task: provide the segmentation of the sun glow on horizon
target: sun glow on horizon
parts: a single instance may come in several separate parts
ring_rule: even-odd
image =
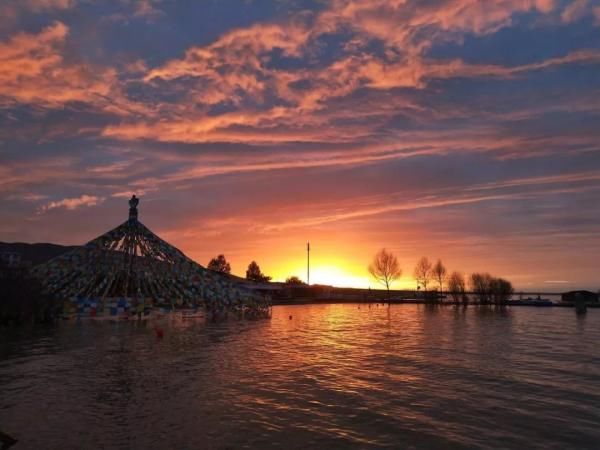
[[[313,263],[311,261],[310,275],[310,285],[324,285],[337,287],[382,289],[385,288],[369,275],[366,268],[359,265],[344,261],[336,260],[326,260]],[[279,265],[279,270],[273,272],[273,281],[285,281],[288,277],[295,276],[306,282],[306,260],[303,264],[297,262]],[[414,284],[412,279],[405,279],[401,278],[392,284],[391,288],[396,289],[403,289],[410,288]]]

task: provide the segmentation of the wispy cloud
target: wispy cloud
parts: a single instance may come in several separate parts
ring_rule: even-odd
[[[562,21],[566,23],[571,23],[576,21],[582,18],[585,14],[589,12],[589,0],[574,0],[568,3],[561,15]]]
[[[85,194],[81,196],[76,198],[65,198],[61,200],[49,202],[41,207],[40,210],[42,212],[58,208],[64,208],[68,210],[73,210],[84,207],[92,207],[104,202],[105,198],[91,195]]]
[[[7,200],[33,202],[37,202],[48,198],[48,196],[46,195],[39,194],[33,193],[27,192],[29,193],[23,193],[6,196]]]
[[[137,0],[135,3],[134,17],[141,17],[151,22],[159,18],[164,15],[164,12],[156,6],[161,3],[161,0]]]
[[[506,188],[542,185],[549,185],[556,186],[561,184],[570,183],[591,182],[596,183],[600,182],[600,171],[589,171],[587,172],[583,172],[559,174],[526,178],[514,179],[505,181],[493,182],[472,186],[466,189],[469,190],[476,191]]]

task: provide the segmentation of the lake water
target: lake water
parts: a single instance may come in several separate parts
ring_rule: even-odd
[[[513,307],[502,311],[481,308],[427,307],[423,305],[373,306],[350,304],[276,306],[271,320],[212,324],[196,321],[164,321],[165,338],[157,339],[150,323],[62,323],[56,327],[0,331],[0,430],[20,439],[15,449],[141,448],[145,449],[228,448],[338,448],[343,447],[450,448],[600,448],[600,310],[590,310],[585,317],[577,317],[573,309]]]

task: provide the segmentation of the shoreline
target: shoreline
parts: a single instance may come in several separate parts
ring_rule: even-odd
[[[419,299],[392,299],[389,301],[381,299],[358,299],[354,298],[350,299],[336,298],[303,298],[299,297],[288,299],[273,299],[271,303],[274,306],[307,305],[305,304],[385,304],[413,304],[437,306],[459,306],[463,307],[470,306],[492,306],[547,307],[574,308],[576,304],[568,302],[536,302],[518,301],[512,300],[505,304],[498,305],[491,303],[485,304],[478,302],[470,302],[465,305],[461,303],[457,304],[453,302],[438,302],[434,303]],[[587,308],[600,308],[600,303],[586,303]]]

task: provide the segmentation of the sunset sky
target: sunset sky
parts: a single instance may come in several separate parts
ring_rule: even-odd
[[[600,289],[600,1],[590,0],[331,0],[153,0],[1,0],[0,13],[0,241],[83,243],[126,220],[130,194],[140,196],[140,221],[203,265],[213,256],[224,252],[235,274],[242,275],[252,259],[277,281],[293,274],[305,278],[306,241],[311,241],[311,282],[360,287],[377,286],[365,270],[375,252],[384,246],[396,254],[405,273],[396,287],[414,288],[413,268],[419,257],[442,258],[449,270],[484,271],[510,279],[517,289],[560,291],[573,287]]]

